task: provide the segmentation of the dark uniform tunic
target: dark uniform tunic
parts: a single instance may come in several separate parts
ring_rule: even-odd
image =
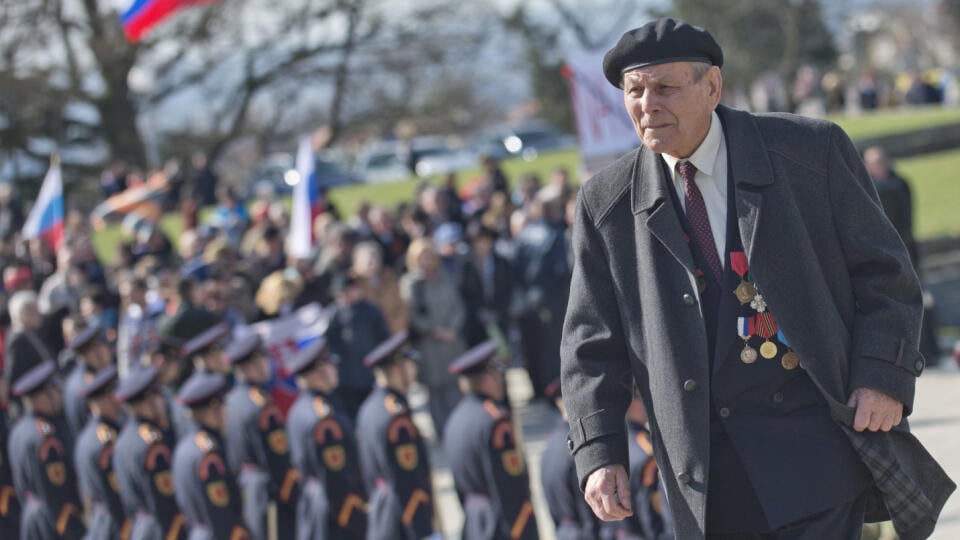
[[[82,508],[76,485],[76,477],[71,457],[58,428],[52,419],[28,412],[17,423],[10,434],[9,453],[15,488],[24,502],[20,536],[23,540],[80,539],[86,531],[82,518]]]
[[[151,539],[186,539],[183,515],[179,512],[174,496],[174,483],[171,471],[173,449],[173,434],[146,420],[133,418],[123,428],[116,442],[112,465],[120,487],[121,499],[128,516],[133,518],[130,540]]]
[[[230,469],[237,479],[243,498],[244,519],[254,538],[267,539],[267,510],[271,499],[277,503],[278,538],[295,538],[297,502],[299,498],[300,484],[300,474],[291,464],[286,430],[282,414],[269,392],[257,386],[239,382],[226,397],[226,453]]]
[[[75,462],[80,492],[90,506],[88,540],[110,540],[118,537],[122,531],[127,534],[132,523],[127,523],[119,492],[119,485],[113,469],[112,458],[119,428],[118,424],[104,418],[93,417],[88,423],[75,443]]]
[[[174,393],[168,387],[164,386],[161,390],[167,404],[168,417],[170,420],[174,437],[177,442],[183,439],[194,431],[193,425],[186,408],[176,400]]]
[[[76,363],[65,380],[63,390],[63,402],[64,416],[70,431],[71,438],[75,440],[87,424],[90,417],[85,398],[81,396],[81,391],[86,383],[94,377],[96,371],[88,369],[85,363],[81,361]]]
[[[366,497],[359,466],[357,446],[348,419],[340,412],[335,410],[328,397],[315,392],[303,391],[289,412],[287,431],[291,447],[291,459],[304,479],[304,499],[298,526],[297,539],[364,539],[367,531]]]
[[[190,540],[243,540],[251,538],[242,520],[242,501],[233,476],[228,469],[221,438],[211,431],[202,428],[178,443],[174,455],[173,477],[176,485],[176,499],[190,529]]]
[[[7,414],[3,410],[0,414],[0,530],[9,532],[11,538],[18,538],[20,529],[21,507],[14,484],[7,448],[8,444]]]
[[[544,496],[555,526],[557,540],[590,540],[601,538],[602,523],[588,506],[580,490],[573,458],[568,449],[566,439],[569,427],[566,421],[561,418],[557,427],[546,441],[540,462],[540,476]]]
[[[433,502],[429,460],[425,444],[411,418],[409,405],[405,397],[396,391],[378,386],[363,404],[358,417],[357,432],[362,468],[367,489],[370,494],[370,519],[367,539],[417,540],[433,534]]]
[[[467,394],[453,411],[447,423],[444,438],[444,452],[451,460],[451,468],[457,493],[464,510],[463,540],[486,539],[538,539],[536,520],[530,496],[529,478],[523,457],[517,445],[509,412],[492,400],[478,394]]]
[[[614,524],[617,531],[616,538],[626,540],[663,540],[672,539],[674,535],[660,481],[658,468],[653,455],[653,448],[648,430],[643,426],[628,421],[629,466],[631,502],[634,515]]]

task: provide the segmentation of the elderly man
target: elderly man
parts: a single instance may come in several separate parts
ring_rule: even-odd
[[[603,520],[622,519],[631,513],[624,418],[635,377],[649,415],[655,457],[660,467],[677,538],[859,538],[863,522],[889,513],[902,538],[926,538],[954,485],[911,434],[904,419],[912,409],[915,381],[925,365],[916,348],[922,307],[920,289],[902,241],[881,212],[874,187],[848,137],[832,123],[784,115],[754,115],[721,107],[723,51],[707,31],[676,20],[662,19],[626,33],[603,61],[608,82],[623,89],[624,104],[644,145],[597,174],[581,191],[573,230],[574,272],[562,343],[562,384],[571,426],[569,441],[587,501]]]
[[[8,388],[13,386],[18,379],[29,370],[45,361],[56,360],[38,334],[43,322],[42,316],[39,311],[36,292],[28,291],[19,291],[11,296],[8,305],[11,321],[11,332],[6,341],[4,356],[6,360],[5,377]]]

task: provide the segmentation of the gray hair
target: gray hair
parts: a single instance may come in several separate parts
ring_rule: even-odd
[[[32,304],[36,305],[38,300],[37,294],[33,291],[27,290],[15,292],[8,301],[8,309],[11,320],[11,327],[14,331],[23,329],[22,315],[24,310],[28,305]]]

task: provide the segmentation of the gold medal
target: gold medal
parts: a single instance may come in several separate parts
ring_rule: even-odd
[[[734,292],[741,305],[745,305],[751,302],[756,295],[757,291],[749,282],[742,280]]]
[[[792,370],[797,368],[800,363],[798,355],[795,352],[791,351],[783,355],[781,362],[782,367],[787,370]]]
[[[742,362],[746,364],[750,364],[754,363],[757,359],[757,350],[745,343],[745,347],[743,349],[740,354],[740,358]]]
[[[760,354],[766,359],[773,359],[777,355],[778,349],[775,343],[771,341],[765,341],[760,348]]]

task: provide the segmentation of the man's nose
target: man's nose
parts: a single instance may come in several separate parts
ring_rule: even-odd
[[[646,113],[656,112],[660,106],[660,98],[655,92],[645,91],[638,101],[642,110]]]

